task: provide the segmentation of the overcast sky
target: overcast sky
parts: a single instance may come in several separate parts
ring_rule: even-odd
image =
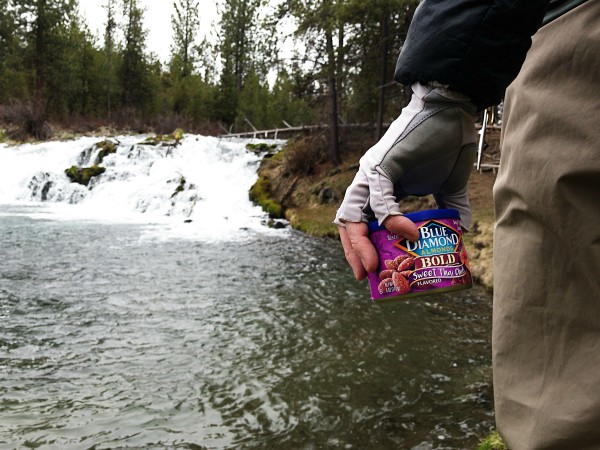
[[[144,28],[148,31],[146,44],[148,51],[157,54],[162,62],[168,61],[172,41],[171,18],[173,11],[173,0],[140,0],[141,6],[145,9],[144,16]],[[98,36],[102,42],[103,34],[106,21],[105,0],[80,0],[79,3],[81,12],[92,32]],[[209,35],[212,24],[218,20],[215,0],[200,0],[199,4],[200,26],[199,33],[200,37]]]

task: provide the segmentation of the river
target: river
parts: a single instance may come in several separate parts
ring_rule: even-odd
[[[190,135],[174,150],[136,146],[140,138],[122,137],[118,152],[102,163],[108,168],[90,189],[70,184],[62,171],[90,156],[92,138],[0,149],[0,448],[95,449],[139,448],[148,449],[473,449],[493,425],[490,355],[491,297],[479,289],[383,305],[372,304],[366,284],[354,282],[337,241],[309,237],[289,229],[276,230],[265,227],[266,216],[248,201],[247,190],[254,181],[260,157],[245,150],[245,141],[230,142]],[[173,194],[181,176],[186,178],[185,191]]]

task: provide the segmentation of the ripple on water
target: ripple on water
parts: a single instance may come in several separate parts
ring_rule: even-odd
[[[353,281],[337,243],[292,233],[282,236],[258,235],[238,242],[158,242],[140,238],[142,229],[133,225],[63,224],[43,221],[9,220],[3,215],[0,226],[20,233],[0,233],[4,264],[0,271],[0,368],[0,448],[31,447],[64,449],[93,448],[382,448],[471,448],[492,425],[489,355],[490,299],[480,290],[381,306],[370,303],[366,286]]]

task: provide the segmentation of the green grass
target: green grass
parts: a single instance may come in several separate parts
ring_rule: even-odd
[[[504,443],[501,438],[498,432],[494,432],[488,436],[481,442],[477,448],[477,450],[508,450],[508,447]]]
[[[317,207],[294,207],[286,211],[286,217],[293,228],[313,236],[322,237],[329,237],[336,238],[339,236],[338,227],[331,222],[335,216],[336,207],[329,205],[321,205]]]

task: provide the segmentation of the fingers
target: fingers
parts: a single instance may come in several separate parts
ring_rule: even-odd
[[[378,257],[374,247],[368,237],[368,227],[366,223],[358,222],[347,222],[345,227],[339,227],[341,241],[343,246],[346,258],[353,271],[355,278],[360,281],[366,277],[368,272],[373,272],[377,270],[378,264]]]
[[[369,235],[367,223],[362,222],[347,222],[345,227],[339,227],[340,236],[346,259],[350,266],[356,279],[360,281],[366,277],[368,272],[374,272],[378,269],[379,261],[378,256],[376,251],[368,236]],[[409,219],[404,216],[398,215],[394,216],[389,216],[384,222],[384,226],[391,232],[409,240],[414,241],[419,240],[419,231],[415,224]]]
[[[345,256],[347,261],[351,268],[356,279],[360,281],[366,277],[367,273],[357,253],[353,249],[351,241],[347,231],[345,227],[340,226],[339,229],[340,237],[344,251]]]
[[[384,220],[383,225],[391,232],[398,235],[411,241],[415,241],[419,239],[419,232],[417,227],[411,220],[404,216],[400,215],[389,216]]]

